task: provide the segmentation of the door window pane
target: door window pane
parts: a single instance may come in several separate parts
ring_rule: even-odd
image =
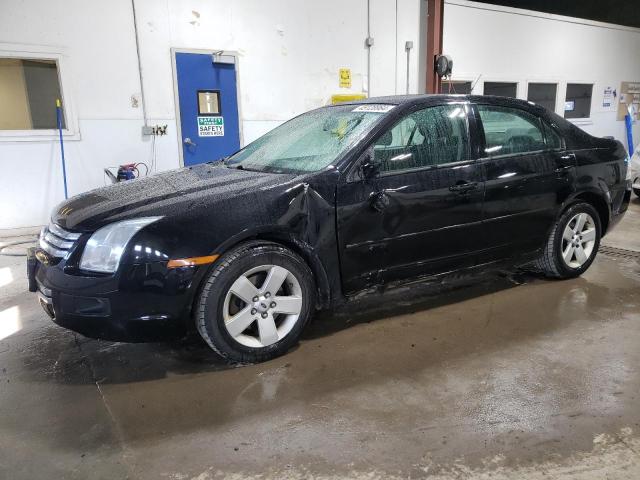
[[[573,84],[569,83],[567,86],[565,101],[565,105],[564,118],[590,118],[590,112],[593,84]]]
[[[554,130],[548,125],[544,121],[543,126],[547,143],[547,147],[551,149],[558,149],[562,148],[562,140],[558,133]]]
[[[220,95],[219,91],[206,90],[199,90],[198,93],[198,115],[220,115]]]
[[[484,95],[490,95],[506,97],[511,97],[515,98],[517,91],[517,83],[509,82],[484,82]]]
[[[528,90],[527,99],[545,108],[550,111],[555,111],[556,100],[557,84],[553,83],[528,83]]]
[[[0,58],[0,130],[22,130],[53,129],[57,128],[57,121],[56,100],[61,98],[61,92],[58,73],[58,68],[55,60],[37,60],[13,58]],[[64,113],[61,125],[65,128]]]
[[[374,158],[381,172],[394,172],[450,163],[469,159],[469,143],[467,127],[466,110],[461,106],[448,105],[429,108],[415,112],[405,117],[381,137],[373,146]]]
[[[541,150],[545,148],[542,131],[538,118],[522,110],[495,106],[479,105],[478,108],[485,134],[485,152],[488,156],[516,154]]]
[[[442,80],[439,93],[444,94],[471,94],[472,82],[462,81],[456,81]]]

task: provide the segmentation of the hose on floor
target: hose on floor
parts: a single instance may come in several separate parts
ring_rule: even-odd
[[[6,252],[5,249],[11,247],[17,246],[25,244],[32,244],[36,242],[39,237],[36,235],[29,239],[9,242],[0,244],[0,255],[9,256],[16,256],[14,257],[26,256],[26,252],[22,253],[18,252]]]

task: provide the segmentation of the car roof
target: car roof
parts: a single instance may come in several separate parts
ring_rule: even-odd
[[[514,98],[488,95],[445,94],[413,94],[409,95],[397,95],[373,97],[341,103],[338,105],[353,104],[379,104],[400,105],[423,104],[429,104],[433,105],[445,103],[452,101],[468,101],[476,103],[486,103],[500,105],[511,105],[530,109],[536,106],[533,102]]]

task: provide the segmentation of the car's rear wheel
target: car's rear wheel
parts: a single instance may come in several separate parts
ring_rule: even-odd
[[[563,212],[551,232],[543,253],[536,263],[537,267],[549,277],[562,278],[570,278],[578,276],[588,269],[595,257],[599,247],[601,235],[601,222],[597,211],[591,204],[581,202],[572,205]]]
[[[219,259],[203,286],[195,311],[198,331],[211,348],[223,357],[233,362],[248,363],[264,361],[284,353],[296,343],[313,310],[315,302],[315,291],[312,273],[304,261],[291,251],[277,244],[248,244],[238,248]]]

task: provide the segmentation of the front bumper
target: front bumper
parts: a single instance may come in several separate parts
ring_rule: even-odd
[[[164,262],[156,262],[123,266],[116,276],[89,276],[66,272],[64,261],[54,265],[45,265],[36,258],[37,249],[29,249],[27,259],[27,271],[29,282],[29,289],[37,294],[39,302],[47,314],[56,324],[93,338],[132,342],[160,340],[182,335],[187,332],[197,275],[197,267],[187,267],[168,270]]]

